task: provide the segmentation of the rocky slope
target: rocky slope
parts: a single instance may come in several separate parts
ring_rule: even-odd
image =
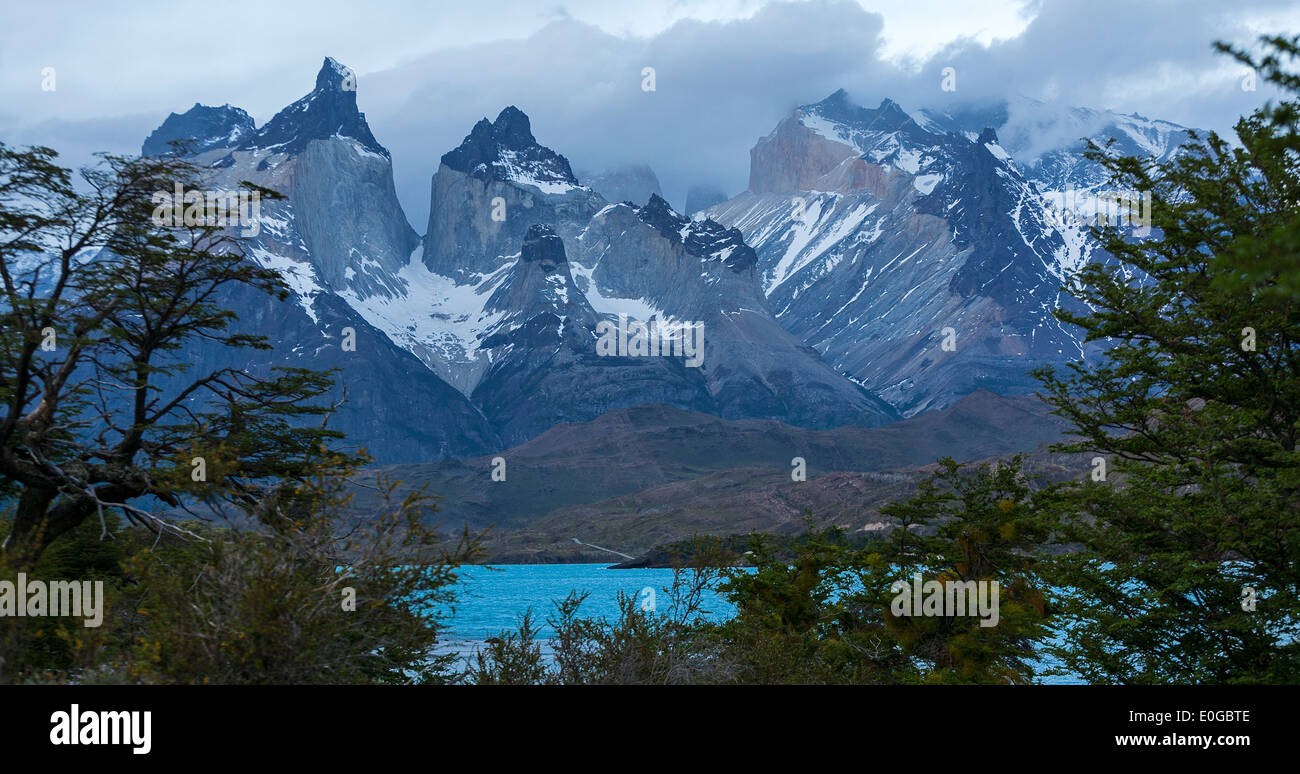
[[[255,131],[254,120],[242,109],[226,105],[219,107],[208,107],[197,103],[183,114],[171,113],[159,127],[142,144],[142,156],[159,156],[176,152],[200,153],[217,148],[233,148]],[[176,141],[182,141],[182,145],[172,145]]]
[[[374,298],[405,298],[410,290],[405,268],[419,257],[419,241],[396,201],[389,155],[374,139],[356,105],[356,92],[344,88],[346,68],[327,58],[312,91],[255,131],[240,110],[194,108],[182,116],[169,118],[142,150],[157,151],[160,138],[189,135],[201,149],[193,161],[210,169],[209,187],[230,191],[244,179],[284,194],[284,200],[262,201],[256,230],[233,226],[230,233],[258,232],[241,240],[243,249],[255,262],[278,271],[292,292],[290,303],[247,292],[233,293],[225,302],[239,315],[241,328],[266,336],[273,349],[263,352],[202,347],[190,354],[198,367],[236,366],[267,375],[277,365],[339,371],[334,399],[347,398],[330,424],[381,461],[436,458],[485,452],[500,445],[499,436],[476,407],[356,309]],[[342,348],[349,328],[356,350]],[[212,121],[212,110],[219,110],[225,119]]]
[[[533,429],[548,406],[552,419],[591,418],[612,408],[656,401],[731,417],[775,418],[810,427],[882,423],[897,417],[893,409],[837,373],[775,321],[760,289],[753,253],[739,233],[710,220],[689,221],[653,193],[645,205],[612,204],[574,178],[566,158],[537,142],[525,114],[509,106],[494,121],[480,120],[458,148],[445,155],[433,180],[429,229],[424,240],[423,264],[445,291],[432,298],[437,329],[413,345],[438,355],[433,368],[495,416],[503,418],[506,405],[534,402],[534,418],[520,426]],[[548,287],[566,293],[564,312],[550,308],[544,318],[520,311],[525,298],[516,292],[508,304],[498,292],[507,278],[515,289],[526,266],[522,246],[541,227],[564,254]],[[607,357],[595,352],[601,321],[626,331],[637,326],[682,332],[689,327],[702,331],[703,357],[693,358],[683,348],[639,364],[636,357]],[[530,399],[540,384],[521,374],[541,375],[541,363],[548,363],[547,392]],[[511,347],[508,362],[501,362],[503,341]],[[520,334],[502,330],[522,326],[529,328]]]
[[[696,534],[733,534],[753,528],[763,531],[802,528],[805,507],[813,509],[818,519],[859,529],[879,520],[871,508],[907,491],[933,460],[945,455],[966,461],[1030,450],[1060,439],[1065,425],[1033,397],[1002,397],[978,390],[950,407],[875,428],[850,426],[827,430],[808,430],[768,420],[729,420],[661,405],[645,405],[609,412],[590,422],[561,424],[501,455],[506,461],[506,481],[491,481],[492,457],[392,466],[370,473],[401,481],[401,491],[424,487],[443,496],[439,511],[429,516],[448,530],[494,528],[493,558],[512,561],[605,561],[610,558],[572,543],[574,538],[634,554]],[[793,457],[805,459],[808,480],[796,482],[791,477]],[[1080,462],[1072,473],[1086,475],[1089,465]],[[370,495],[363,486],[356,495],[363,500]]]
[[[664,402],[710,410],[714,407],[700,377],[678,359],[657,357],[603,357],[598,353],[596,329],[599,317],[574,282],[563,242],[550,226],[536,224],[526,233],[518,258],[503,271],[483,309],[496,321],[480,345],[490,364],[471,396],[508,443],[520,443],[559,423],[591,420],[610,410],[646,402]]]
[[[668,325],[697,324],[703,332],[703,358],[699,369],[718,415],[728,418],[773,418],[806,427],[826,428],[847,424],[878,425],[898,417],[892,407],[844,378],[782,327],[773,316],[759,284],[755,254],[738,232],[707,219],[692,221],[672,210],[664,199],[652,196],[646,206],[611,205],[598,212],[576,241],[575,253],[587,297],[598,311],[657,320]]]
[[[286,305],[249,297],[231,298],[231,307],[276,347],[244,365],[255,371],[279,365],[340,369],[339,386],[349,395],[335,425],[383,461],[473,455],[521,442],[561,421],[588,421],[611,409],[659,402],[729,417],[768,417],[811,427],[883,423],[898,417],[892,408],[839,374],[775,322],[761,291],[753,252],[737,232],[709,220],[687,221],[652,192],[645,206],[615,205],[576,179],[566,158],[536,141],[527,116],[512,106],[475,125],[460,146],[445,154],[432,182],[428,233],[422,238],[411,229],[393,191],[391,159],[357,108],[355,83],[346,67],[326,58],[313,89],[258,129],[238,108],[196,108],[167,120],[145,145],[156,152],[171,139],[188,138],[214,189],[235,188],[243,179],[282,192],[284,200],[262,202],[256,228],[240,233],[249,258],[280,273],[292,293]],[[619,332],[702,329],[700,351],[601,352],[601,324],[619,326]],[[198,363],[218,363],[248,353],[199,352]],[[342,348],[345,335],[356,340],[356,352]]]
[[[1071,302],[1059,290],[1094,251],[1083,227],[1047,206],[1036,188],[1011,161],[991,128],[974,137],[924,128],[890,99],[873,109],[856,106],[842,90],[821,102],[799,108],[752,149],[749,190],[708,211],[709,216],[740,230],[756,250],[766,293],[782,325],[823,355],[830,364],[909,414],[945,405],[980,387],[1003,393],[1030,392],[1036,383],[1025,373],[1037,364],[1073,361],[1089,354],[1076,334],[1051,317],[1053,308]]]

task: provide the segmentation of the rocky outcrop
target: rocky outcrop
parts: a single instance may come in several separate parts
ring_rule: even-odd
[[[219,148],[233,148],[254,131],[254,120],[243,110],[229,105],[210,107],[197,104],[183,114],[171,113],[158,128],[153,131],[143,143],[141,153],[146,156],[160,156],[178,151],[191,154],[197,154]]]
[[[230,226],[248,259],[278,272],[291,292],[287,302],[241,288],[228,291],[220,302],[238,315],[238,330],[267,337],[269,351],[203,346],[188,354],[198,367],[234,367],[269,376],[278,366],[336,371],[336,387],[329,399],[341,405],[329,424],[380,461],[441,458],[486,452],[499,447],[500,439],[479,410],[383,328],[388,319],[375,310],[391,310],[391,303],[404,304],[413,290],[409,265],[418,261],[419,238],[410,227],[395,197],[389,154],[374,139],[356,107],[355,93],[344,88],[347,69],[327,58],[313,90],[258,131],[240,122],[242,136],[211,143],[192,160],[210,170],[208,186],[230,191],[246,180],[284,194],[284,200],[261,200],[255,229]],[[227,117],[247,115],[237,109],[214,109]],[[173,122],[168,132],[184,131],[183,125]],[[185,115],[214,115],[195,109]]]
[[[600,352],[596,331],[599,317],[574,282],[563,241],[550,226],[535,224],[528,229],[517,258],[489,298],[485,309],[500,321],[483,339],[481,346],[491,364],[471,395],[507,443],[520,443],[561,422],[589,421],[608,411],[648,402],[663,402],[709,411],[714,407],[700,374],[685,366],[679,359],[656,357],[626,357]]]
[[[630,312],[643,321],[654,318],[662,324],[679,325],[688,322],[700,324],[704,340],[701,372],[718,415],[725,417],[773,418],[808,427],[831,427],[845,424],[878,425],[898,417],[891,407],[843,377],[788,332],[773,318],[756,274],[756,255],[737,232],[711,220],[690,220],[672,210],[664,200],[654,197],[643,207],[610,204],[593,218],[578,241],[586,293],[596,310],[610,315]]]
[[[548,224],[570,238],[572,225],[584,222],[605,203],[602,197],[577,182],[566,158],[535,141],[528,117],[513,106],[503,109],[495,121],[480,120],[459,147],[444,155],[432,182],[430,216],[424,243],[424,261],[429,270],[462,284],[501,268],[505,257],[518,250],[528,228],[535,224]]]
[[[350,70],[328,56],[318,73],[314,89],[307,95],[280,111],[261,129],[245,138],[239,147],[245,150],[259,149],[280,154],[295,154],[302,151],[314,140],[323,140],[335,137],[352,139],[367,151],[389,157],[388,151],[374,138],[363,114],[357,109],[355,77]]]

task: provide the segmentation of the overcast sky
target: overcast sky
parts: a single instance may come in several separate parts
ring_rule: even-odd
[[[1300,4],[1292,0],[1045,0],[861,1],[675,0],[461,1],[269,2],[196,6],[54,2],[7,4],[0,15],[0,141],[50,144],[78,164],[93,151],[137,152],[144,137],[172,111],[181,112],[197,103],[240,105],[262,124],[279,109],[309,91],[324,56],[332,56],[358,72],[358,100],[378,140],[392,151],[399,194],[413,227],[424,232],[430,179],[442,154],[457,145],[475,121],[513,103],[530,115],[538,140],[569,157],[575,167],[596,170],[619,163],[646,162],[656,171],[671,202],[681,207],[688,185],[705,182],[735,194],[748,183],[748,149],[792,108],[845,87],[858,103],[874,106],[887,95],[910,109],[1017,94],[1057,103],[1131,112],[1220,131],[1273,94],[1262,84],[1254,93],[1240,88],[1244,69],[1209,48],[1216,38],[1249,45],[1261,32],[1300,33]],[[940,90],[943,67],[956,69],[956,92]],[[642,91],[642,68],[655,67],[656,91]],[[45,67],[55,67],[56,90],[41,90]]]

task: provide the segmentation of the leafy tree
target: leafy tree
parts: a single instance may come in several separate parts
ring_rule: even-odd
[[[109,628],[86,628],[82,617],[51,617],[0,618],[0,683],[62,681],[64,676],[90,668],[116,650]],[[117,535],[115,539],[103,540],[100,524],[88,519],[42,554],[35,566],[27,568],[29,577],[44,580],[70,580],[102,583],[105,591],[101,612],[107,615],[115,603],[116,592],[126,579],[122,563],[131,552],[142,547],[129,533],[120,533],[120,519],[114,511],[105,514],[106,526]],[[15,575],[0,557],[0,579],[14,581]],[[9,525],[0,519],[0,536]]]
[[[703,592],[713,586],[721,573],[720,562],[726,557],[718,542],[698,537],[692,546],[690,564],[675,567],[672,584],[662,589],[668,603],[665,610],[645,609],[635,596],[619,592],[616,599],[619,613],[613,620],[580,616],[587,593],[575,591],[555,603],[555,612],[545,620],[553,632],[550,658],[543,658],[537,637],[541,630],[528,610],[514,632],[503,632],[486,642],[486,647],[478,651],[464,679],[475,684],[693,684],[730,682],[736,675],[716,626],[707,623]]]
[[[898,520],[897,539],[886,544],[891,549],[872,558],[871,566],[878,569],[885,558],[900,576],[919,574],[923,581],[935,580],[946,595],[959,596],[973,584],[988,584],[990,598],[996,595],[997,617],[973,616],[968,606],[965,618],[946,610],[942,616],[896,615],[892,603],[884,621],[909,659],[921,661],[922,679],[931,682],[975,682],[1024,683],[1032,680],[1037,646],[1048,638],[1049,594],[1037,553],[1049,532],[1033,501],[1030,488],[1022,473],[1023,456],[979,468],[968,474],[951,458],[941,459],[931,480],[921,482],[914,497],[882,508],[882,513]]]
[[[376,512],[360,513],[345,488],[364,455],[331,451],[324,421],[333,407],[316,402],[330,385],[330,375],[288,368],[262,379],[233,368],[195,372],[185,355],[199,344],[266,350],[263,337],[234,332],[235,315],[224,306],[232,294],[252,290],[288,297],[278,274],[247,260],[236,237],[214,225],[177,226],[155,219],[155,191],[205,190],[203,172],[182,159],[105,156],[100,167],[82,171],[85,192],[77,191],[49,148],[17,150],[0,145],[0,502],[8,511],[0,522],[0,577],[23,569],[44,578],[103,579],[108,597],[103,628],[83,629],[79,619],[24,619],[0,629],[0,680],[103,682],[434,682],[444,680],[449,659],[435,655],[439,612],[452,602],[456,567],[477,555],[476,537],[448,546],[420,519],[432,505],[418,493],[396,502],[385,485]],[[156,502],[181,509],[201,502],[204,518],[180,524],[150,512]],[[203,458],[206,476],[191,475],[195,458]],[[272,191],[252,186],[258,196],[276,198]]]
[[[119,509],[129,521],[161,532],[178,528],[147,508],[154,500],[178,507],[185,497],[237,503],[261,517],[272,513],[263,498],[272,489],[281,497],[288,489],[278,483],[311,475],[310,455],[335,434],[306,422],[329,411],[314,401],[329,387],[329,375],[301,370],[281,370],[271,378],[258,378],[233,368],[193,374],[184,352],[201,342],[249,349],[270,348],[262,337],[230,331],[235,314],[222,306],[223,294],[242,287],[287,296],[277,273],[246,261],[238,240],[215,225],[177,226],[155,222],[154,192],[204,189],[202,172],[181,159],[104,156],[99,166],[82,171],[84,193],[73,186],[71,172],[57,165],[55,152],[47,148],[13,149],[0,144],[0,498],[13,502],[13,522],[1,550],[13,566],[31,566],[44,549],[88,519],[98,519],[106,533],[105,511]],[[203,458],[207,481],[194,481],[190,470],[195,458]],[[257,196],[276,197],[276,193],[255,187]]]
[[[257,530],[194,528],[208,538],[203,541],[172,539],[165,549],[144,548],[124,564],[136,582],[122,591],[115,623],[127,649],[121,670],[111,670],[111,678],[143,682],[247,684],[436,683],[449,681],[453,657],[436,654],[441,619],[453,602],[457,567],[477,557],[479,538],[466,534],[450,545],[420,519],[432,504],[418,492],[396,500],[391,483],[382,484],[375,511],[357,514],[345,485],[352,464],[344,455],[325,455],[316,460],[317,473],[299,487],[310,506]]]
[[[1296,259],[1300,245],[1300,102],[1292,99],[1266,106],[1236,123],[1237,147],[1215,133],[1195,138],[1172,160],[1158,164],[1094,146],[1088,154],[1109,169],[1118,188],[1151,192],[1154,238],[1135,241],[1109,226],[1095,231],[1115,263],[1089,265],[1073,291],[1091,310],[1086,313],[1057,312],[1062,320],[1084,327],[1089,340],[1106,340],[1113,345],[1105,362],[1073,364],[1067,373],[1042,369],[1043,394],[1080,438],[1060,450],[1098,455],[1109,464],[1108,480],[1079,482],[1053,494],[1049,503],[1060,519],[1060,537],[1084,548],[1059,560],[1059,579],[1068,592],[1063,620],[1067,637],[1053,650],[1067,668],[1096,683],[1293,682],[1300,680],[1300,575],[1300,351],[1300,264]],[[1300,91],[1300,79],[1283,67],[1300,53],[1296,38],[1266,37],[1264,58],[1219,45],[1291,95]]]
[[[468,670],[467,679],[474,685],[535,685],[543,683],[547,676],[547,670],[537,638],[539,631],[530,608],[521,616],[517,632],[503,631],[498,636],[486,639],[484,648],[475,653],[473,666]]]
[[[869,610],[862,609],[862,588],[855,585],[863,554],[853,551],[841,531],[833,528],[822,532],[809,531],[808,537],[790,558],[768,538],[755,535],[748,556],[756,569],[752,573],[738,570],[730,574],[721,588],[737,607],[737,617],[721,626],[720,637],[727,643],[727,655],[738,664],[735,682],[765,684],[882,683],[899,681],[898,672],[907,667],[883,626],[883,617],[873,595]]]
[[[777,557],[758,542],[753,553],[757,573],[734,573],[725,588],[739,607],[737,619],[723,627],[737,658],[749,668],[745,678],[760,682],[908,683],[913,682],[1028,682],[1034,675],[1035,647],[1049,636],[1047,591],[1034,552],[1048,533],[1021,473],[1020,458],[967,471],[951,459],[942,459],[932,477],[920,482],[915,496],[881,509],[898,523],[886,539],[855,549],[835,529],[807,542],[792,562]],[[924,582],[967,599],[974,584],[998,582],[998,616],[995,625],[981,625],[981,617],[968,607],[963,615],[946,608],[934,616],[894,607],[902,591],[895,582],[913,582],[918,574]]]

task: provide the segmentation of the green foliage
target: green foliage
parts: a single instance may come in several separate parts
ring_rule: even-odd
[[[1026,682],[1031,680],[1034,645],[1048,636],[1045,585],[1033,554],[1046,532],[1031,502],[1029,486],[1020,480],[1020,457],[1005,464],[981,467],[968,475],[952,460],[943,459],[932,477],[920,483],[916,495],[881,510],[898,523],[887,539],[859,549],[848,549],[843,535],[833,530],[814,540],[791,564],[773,557],[760,543],[755,549],[756,574],[734,573],[726,587],[741,612],[730,626],[738,640],[778,660],[776,664],[754,663],[759,682],[782,681],[789,670],[802,682]],[[900,593],[894,582],[919,576],[947,587],[954,583],[998,581],[1000,614],[996,626],[981,626],[979,616],[944,613],[939,615],[899,614],[893,603]]]
[[[539,631],[530,610],[523,613],[516,632],[505,632],[484,642],[486,647],[475,654],[475,665],[467,675],[470,682],[479,685],[534,685],[543,683],[547,676],[547,668],[543,660],[540,646],[536,640]]]
[[[755,538],[750,553],[755,572],[732,571],[722,587],[738,609],[736,618],[720,627],[731,657],[737,664],[737,683],[887,683],[904,681],[901,673],[911,669],[886,629],[876,595],[879,585],[893,582],[867,565],[870,550],[853,550],[841,531],[833,528],[821,533],[810,532],[808,540],[793,558],[786,561],[767,539]]]
[[[1037,554],[1049,533],[1032,500],[1030,487],[1021,474],[1022,456],[1005,463],[979,467],[973,475],[962,475],[959,463],[943,458],[932,480],[922,483],[913,499],[885,507],[881,512],[900,522],[891,550],[883,556],[901,571],[934,578],[944,585],[969,582],[998,582],[999,616],[995,626],[982,626],[978,619],[956,617],[898,616],[891,611],[885,621],[910,658],[927,661],[925,680],[943,682],[1027,682],[1034,676],[1031,661],[1036,645],[1047,637],[1048,589]],[[936,528],[932,538],[922,535],[930,524]],[[920,527],[921,536],[914,536],[912,524]]]
[[[434,657],[439,622],[432,611],[451,603],[456,567],[477,555],[477,540],[465,534],[458,545],[444,546],[435,531],[419,522],[428,502],[417,494],[392,502],[387,487],[379,510],[362,518],[349,514],[342,479],[348,473],[342,457],[323,460],[314,481],[297,493],[297,503],[311,502],[298,512],[280,512],[268,530],[223,530],[207,534],[208,540],[179,542],[170,552],[141,552],[126,565],[139,580],[134,613],[148,621],[132,632],[136,675],[148,681],[242,683],[440,683],[447,660]]]
[[[111,638],[105,630],[85,627],[82,619],[73,617],[38,617],[16,618],[0,617],[0,683],[57,681],[68,674],[81,672],[104,656],[112,646]],[[140,547],[131,531],[122,529],[120,519],[112,512],[106,514],[103,527],[97,522],[86,521],[43,555],[35,566],[16,568],[0,557],[0,580],[15,581],[18,571],[25,572],[30,579],[104,582],[106,594],[105,607],[112,610],[116,593],[127,580],[121,565],[126,556]],[[0,538],[7,533],[11,521],[0,517]]]
[[[85,629],[80,618],[8,618],[0,641],[0,681],[37,680],[131,683],[433,683],[449,681],[449,658],[435,655],[442,611],[453,603],[457,567],[479,555],[478,538],[464,534],[458,543],[447,543],[419,520],[430,504],[416,493],[395,501],[387,484],[378,511],[361,515],[348,511],[339,456],[319,459],[317,475],[297,492],[297,502],[312,502],[312,507],[253,529],[194,522],[184,526],[193,537],[155,536],[141,528],[115,530],[116,539],[101,541],[89,521],[45,554],[28,575],[39,578],[102,578],[106,583],[106,615],[102,628]]]
[[[1114,156],[1101,147],[1089,153],[1110,169],[1119,188],[1151,191],[1155,239],[1131,241],[1112,228],[1096,232],[1120,266],[1089,265],[1075,293],[1092,308],[1088,314],[1057,313],[1059,317],[1114,345],[1106,362],[1074,365],[1066,375],[1043,369],[1044,396],[1081,439],[1060,449],[1105,456],[1111,471],[1109,482],[1079,482],[1043,500],[1060,519],[1060,538],[1084,547],[1059,559],[1053,573],[1068,591],[1063,624],[1070,635],[1054,650],[1064,665],[1095,683],[1295,682],[1300,676],[1300,458],[1300,271],[1295,257],[1300,246],[1300,103],[1293,100],[1266,107],[1236,123],[1239,148],[1212,133],[1164,164]],[[1295,94],[1298,81],[1282,67],[1300,53],[1295,39],[1264,38],[1272,52],[1258,62],[1246,53],[1234,52],[1240,60],[1258,67],[1266,79]],[[1243,591],[1249,586],[1259,596],[1256,610],[1243,610]]]
[[[206,190],[204,171],[177,157],[139,158],[105,155],[98,166],[83,170],[81,191],[48,147],[17,150],[0,144],[0,496],[13,503],[14,517],[1,551],[29,567],[54,541],[110,508],[122,512],[128,521],[159,531],[171,529],[167,522],[135,501],[162,502],[175,508],[186,500],[235,503],[254,513],[267,490],[311,475],[311,459],[321,444],[338,437],[320,422],[331,409],[317,401],[331,385],[330,375],[285,368],[264,379],[234,367],[194,373],[186,355],[200,342],[249,349],[269,348],[263,337],[233,331],[235,314],[224,305],[229,292],[250,289],[285,298],[287,291],[277,272],[245,259],[240,240],[216,226],[178,226],[155,222],[155,191]],[[194,457],[204,458],[210,474],[199,482],[190,476]],[[257,189],[259,196],[277,198],[275,192]]]
[[[556,633],[549,663],[541,655],[530,616],[517,632],[496,637],[479,656],[470,680],[481,683],[542,682],[566,684],[787,683],[889,684],[927,682],[1002,683],[1031,681],[1034,647],[1050,634],[1044,581],[1033,552],[1047,533],[1016,460],[967,472],[950,460],[942,461],[932,478],[922,482],[916,496],[886,509],[900,524],[888,540],[851,539],[839,530],[812,531],[795,541],[753,537],[747,556],[754,570],[721,567],[734,555],[722,548],[728,541],[698,539],[690,573],[678,568],[672,587],[664,590],[673,602],[665,615],[640,610],[632,598],[620,595],[617,620],[585,619],[578,614],[585,595],[573,595],[558,604],[548,623]],[[978,615],[903,616],[893,613],[894,582],[916,573],[945,584],[969,581],[998,581],[1000,614],[996,626],[981,626]],[[738,608],[735,618],[712,624],[700,614],[704,588],[720,588]]]

